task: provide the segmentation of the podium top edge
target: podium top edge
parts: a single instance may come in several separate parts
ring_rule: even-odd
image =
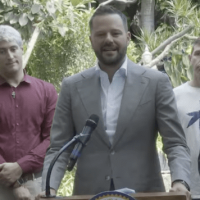
[[[149,197],[149,198],[154,199],[153,197],[155,197],[155,199],[161,198],[164,197],[162,198],[168,197],[173,199],[173,197],[176,198],[174,197],[178,198],[178,197],[182,199],[187,199],[186,193],[184,192],[152,192],[150,193],[139,193],[131,194],[130,196],[137,198],[137,197],[140,198],[144,197],[145,199]],[[89,200],[95,195],[76,195],[72,196],[61,197],[58,199],[73,200]],[[50,198],[50,200],[55,200],[59,198],[54,197],[56,198]],[[47,198],[42,198],[41,196],[40,200],[47,200]]]
[[[182,192],[152,192],[148,193],[138,193],[132,194],[129,196],[138,197],[148,197],[146,196],[152,197],[150,196],[154,197],[153,196],[157,197],[161,196],[159,197],[168,196],[186,196],[186,193]],[[95,195],[73,195],[75,196],[71,196],[65,197],[65,199],[80,200],[86,200],[90,199]]]

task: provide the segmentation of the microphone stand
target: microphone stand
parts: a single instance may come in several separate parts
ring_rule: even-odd
[[[69,146],[75,142],[79,142],[83,144],[84,145],[82,141],[83,140],[84,142],[84,138],[89,135],[85,134],[80,133],[80,134],[73,137],[71,141],[70,141],[65,145],[61,148],[57,154],[51,162],[47,173],[46,184],[46,194],[45,198],[60,198],[55,196],[57,195],[51,195],[50,190],[50,178],[53,167],[55,163],[59,157]]]

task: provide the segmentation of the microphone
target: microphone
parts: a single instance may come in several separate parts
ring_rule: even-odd
[[[77,138],[78,143],[75,146],[70,156],[67,167],[67,170],[70,171],[72,170],[77,160],[80,155],[83,148],[87,143],[90,138],[91,134],[96,127],[98,123],[99,119],[98,115],[92,114],[88,120],[87,119],[84,127],[82,131],[83,132],[79,134]]]
[[[49,168],[47,172],[46,183],[46,197],[55,197],[55,195],[51,195],[50,190],[50,178],[53,167],[55,163],[59,157],[69,146],[78,141],[79,142],[75,145],[74,149],[71,154],[70,157],[67,167],[67,170],[70,171],[72,170],[83,148],[86,144],[87,142],[90,138],[92,132],[96,127],[98,123],[99,119],[99,117],[98,116],[93,114],[90,117],[86,122],[86,123],[82,131],[83,132],[78,135],[74,136],[71,141],[70,141],[60,149],[58,153],[56,154],[54,158],[51,162]]]

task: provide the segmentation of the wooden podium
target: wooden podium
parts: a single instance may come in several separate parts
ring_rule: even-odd
[[[135,198],[137,200],[189,200],[191,199],[187,198],[186,194],[182,192],[168,192],[170,193],[163,192],[160,192],[156,193],[136,193],[132,195],[131,196]],[[92,198],[94,196],[92,195],[81,195],[79,196],[72,196],[59,198],[59,199],[68,200],[88,200]],[[51,200],[58,200],[58,198],[49,198]],[[40,198],[40,200],[47,200],[48,198]]]

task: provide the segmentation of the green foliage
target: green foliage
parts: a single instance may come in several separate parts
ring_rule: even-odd
[[[164,2],[163,5],[165,8],[168,14],[169,14],[174,17],[177,25],[190,24],[190,23],[193,24],[195,19],[195,15],[194,15],[197,5],[193,4],[191,0],[168,0]]]
[[[43,32],[36,45],[33,52],[29,62],[27,70],[32,75],[47,81],[53,83],[59,93],[59,91],[61,82],[64,77],[70,76],[94,65],[96,59],[91,47],[89,39],[89,31],[88,22],[93,11],[83,10],[84,6],[73,7],[69,1],[68,10],[65,8],[62,14],[58,15],[57,21],[62,25],[60,29],[56,27],[50,32]],[[62,34],[63,30],[66,32]]]
[[[162,141],[162,137],[161,136],[159,132],[156,142],[157,151],[159,152],[162,151],[163,145]]]
[[[192,80],[192,68],[190,65],[188,57],[188,53],[187,55],[182,49],[182,53],[179,49],[181,49],[180,46],[179,48],[175,48],[171,50],[171,60],[166,60],[165,63],[165,69],[167,73],[170,77],[173,87],[176,87],[187,81]]]
[[[62,21],[63,20],[59,20],[58,21],[59,17],[65,17],[70,20],[72,26],[75,19],[73,19],[74,15],[73,11],[75,6],[76,9],[83,10],[85,9],[85,4],[93,0],[85,0],[81,1],[75,0],[36,0],[0,0],[0,24],[9,24],[11,25],[20,31],[22,35],[25,40],[29,40],[35,26],[39,26],[43,31],[50,32],[54,29],[57,29],[62,36],[64,36],[69,27],[63,26]],[[72,2],[75,4],[73,6]]]
[[[191,24],[192,26],[193,24],[195,28],[193,30],[191,34],[192,35],[198,36],[199,35],[200,27],[200,12],[198,4],[194,3],[190,0],[167,0],[161,4],[163,9],[165,9],[166,13],[167,13],[175,19],[176,28],[177,30],[181,30],[185,27]]]
[[[91,0],[70,0],[73,6],[77,6],[78,4],[82,4],[86,5],[86,4],[91,2]]]
[[[127,49],[127,57],[131,60],[136,63],[139,57],[139,55],[137,51],[137,48],[134,42],[130,41],[129,45]]]
[[[140,60],[145,49],[145,45],[148,45],[149,49],[150,52],[157,48],[161,43],[171,36],[171,35],[174,31],[173,27],[169,27],[169,26],[165,24],[161,24],[154,32],[150,33],[146,31],[141,30],[141,35],[139,36],[135,36],[137,39],[138,49],[140,57],[139,55]],[[158,54],[155,55],[155,56],[156,57]]]
[[[74,180],[76,169],[75,167],[71,172],[67,172],[67,170],[63,178],[59,188],[57,192],[57,196],[71,196],[72,194],[74,184]]]
[[[200,12],[199,7],[190,0],[168,0],[166,1],[156,1],[160,4],[160,8],[169,15],[175,20],[175,26],[173,27],[166,24],[161,24],[154,32],[150,34],[142,30],[141,36],[137,37],[139,48],[140,56],[144,52],[145,44],[147,44],[151,52],[168,38],[173,35],[182,31],[183,29],[192,24],[194,27],[190,34],[192,36],[199,36],[200,29],[200,25],[199,21],[200,17]],[[192,47],[192,41],[187,39],[189,38],[183,37],[172,46],[168,54],[165,58],[163,62],[164,62],[165,69],[171,80],[173,86],[176,87],[185,82],[192,79],[192,69],[189,63],[188,56]],[[158,56],[163,50],[154,55],[154,58]]]
[[[172,82],[173,86],[176,87],[185,82],[192,79],[193,73],[188,58],[188,53],[189,55],[192,47],[192,42],[188,40],[189,39],[183,37],[180,41],[175,44],[177,45],[173,47],[170,52],[171,56],[171,61],[167,60],[165,63],[165,69],[170,77]],[[192,35],[199,36],[200,26],[199,20],[200,16],[200,11],[196,4],[195,4],[190,0],[169,0],[164,2],[165,8],[169,14],[175,18],[176,25],[176,29],[180,32],[183,28],[191,24],[195,26],[191,34]]]
[[[33,31],[34,27],[34,25],[38,25],[42,22],[48,18],[49,18],[49,22],[51,22],[53,18],[52,14],[49,12],[46,6],[47,2],[47,0],[40,1],[38,0],[1,0],[0,3],[0,24],[9,24],[11,25],[20,31],[24,39],[28,40]]]

